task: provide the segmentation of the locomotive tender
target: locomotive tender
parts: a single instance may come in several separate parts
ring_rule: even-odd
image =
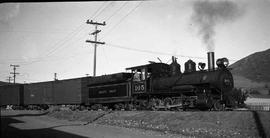
[[[233,78],[231,73],[227,67],[228,65],[228,60],[224,58],[216,60],[217,68],[214,65],[214,52],[208,52],[208,70],[204,69],[206,63],[198,63],[199,70],[196,70],[196,63],[189,59],[185,64],[185,71],[181,73],[181,67],[177,62],[176,58],[172,56],[172,62],[170,65],[163,63],[156,63],[152,62],[149,64],[127,68],[126,69],[130,73],[119,73],[94,77],[87,77],[65,80],[61,80],[28,84],[0,86],[1,102],[1,106],[10,104],[23,106],[36,105],[46,107],[43,105],[81,105],[86,106],[101,105],[111,106],[115,108],[125,108],[150,109],[154,110],[161,109],[178,109],[197,108],[206,109],[223,110],[225,106],[229,106],[228,98],[228,94],[234,86]]]

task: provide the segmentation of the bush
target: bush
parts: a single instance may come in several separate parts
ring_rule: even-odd
[[[260,92],[256,90],[252,89],[251,91],[250,89],[250,94],[260,94]]]
[[[59,112],[61,107],[59,106],[52,106],[49,108],[49,112]]]
[[[227,96],[227,104],[229,101],[230,105],[240,107],[244,107],[244,100],[245,102],[248,96],[248,92],[246,91],[244,91],[241,89],[234,88]]]

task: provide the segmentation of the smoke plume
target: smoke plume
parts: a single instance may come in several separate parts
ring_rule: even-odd
[[[195,1],[193,4],[193,13],[191,18],[192,24],[193,24],[197,27],[198,31],[198,35],[202,38],[203,43],[206,45],[207,51],[214,51],[215,46],[214,42],[215,30],[216,25],[222,23],[229,22],[233,21],[242,15],[243,11],[243,10],[239,8],[237,4],[231,1]]]

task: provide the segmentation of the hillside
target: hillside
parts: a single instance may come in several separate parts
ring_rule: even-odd
[[[232,68],[232,72],[234,77],[235,85],[235,87],[247,88],[249,89],[251,88],[259,90],[263,94],[269,93],[268,92],[269,87],[270,89],[270,49],[267,50],[259,52],[257,52],[246,57],[236,62],[229,67]]]
[[[257,52],[246,57],[236,62],[229,67],[233,68],[232,73],[239,76],[242,76],[256,82],[269,82],[270,80],[270,49],[267,50],[259,52]]]

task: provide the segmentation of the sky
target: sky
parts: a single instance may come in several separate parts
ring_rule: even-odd
[[[249,0],[225,1],[230,10],[220,6],[216,0],[205,1],[193,0],[154,0],[152,1],[112,1],[72,2],[20,3],[0,3],[0,81],[5,81],[13,70],[10,64],[21,65],[16,70],[19,74],[16,78],[16,82],[23,83],[27,83],[45,81],[50,81],[54,79],[54,73],[57,73],[57,78],[61,80],[86,76],[86,74],[93,75],[93,62],[94,48],[93,44],[84,42],[87,40],[94,40],[94,36],[89,34],[95,30],[94,25],[85,23],[89,19],[98,22],[106,22],[106,26],[97,26],[101,31],[98,35],[98,40],[106,44],[97,46],[97,75],[110,74],[120,72],[126,72],[125,68],[140,65],[147,64],[151,61],[159,62],[158,57],[162,62],[170,64],[171,56],[176,56],[178,61],[181,65],[181,70],[183,71],[184,64],[187,60],[191,59],[197,62],[207,62],[207,53],[209,50],[208,46],[212,46],[210,51],[215,51],[215,58],[227,57],[231,64],[255,52],[262,51],[270,48],[270,0]],[[208,11],[211,7],[214,11]]]

